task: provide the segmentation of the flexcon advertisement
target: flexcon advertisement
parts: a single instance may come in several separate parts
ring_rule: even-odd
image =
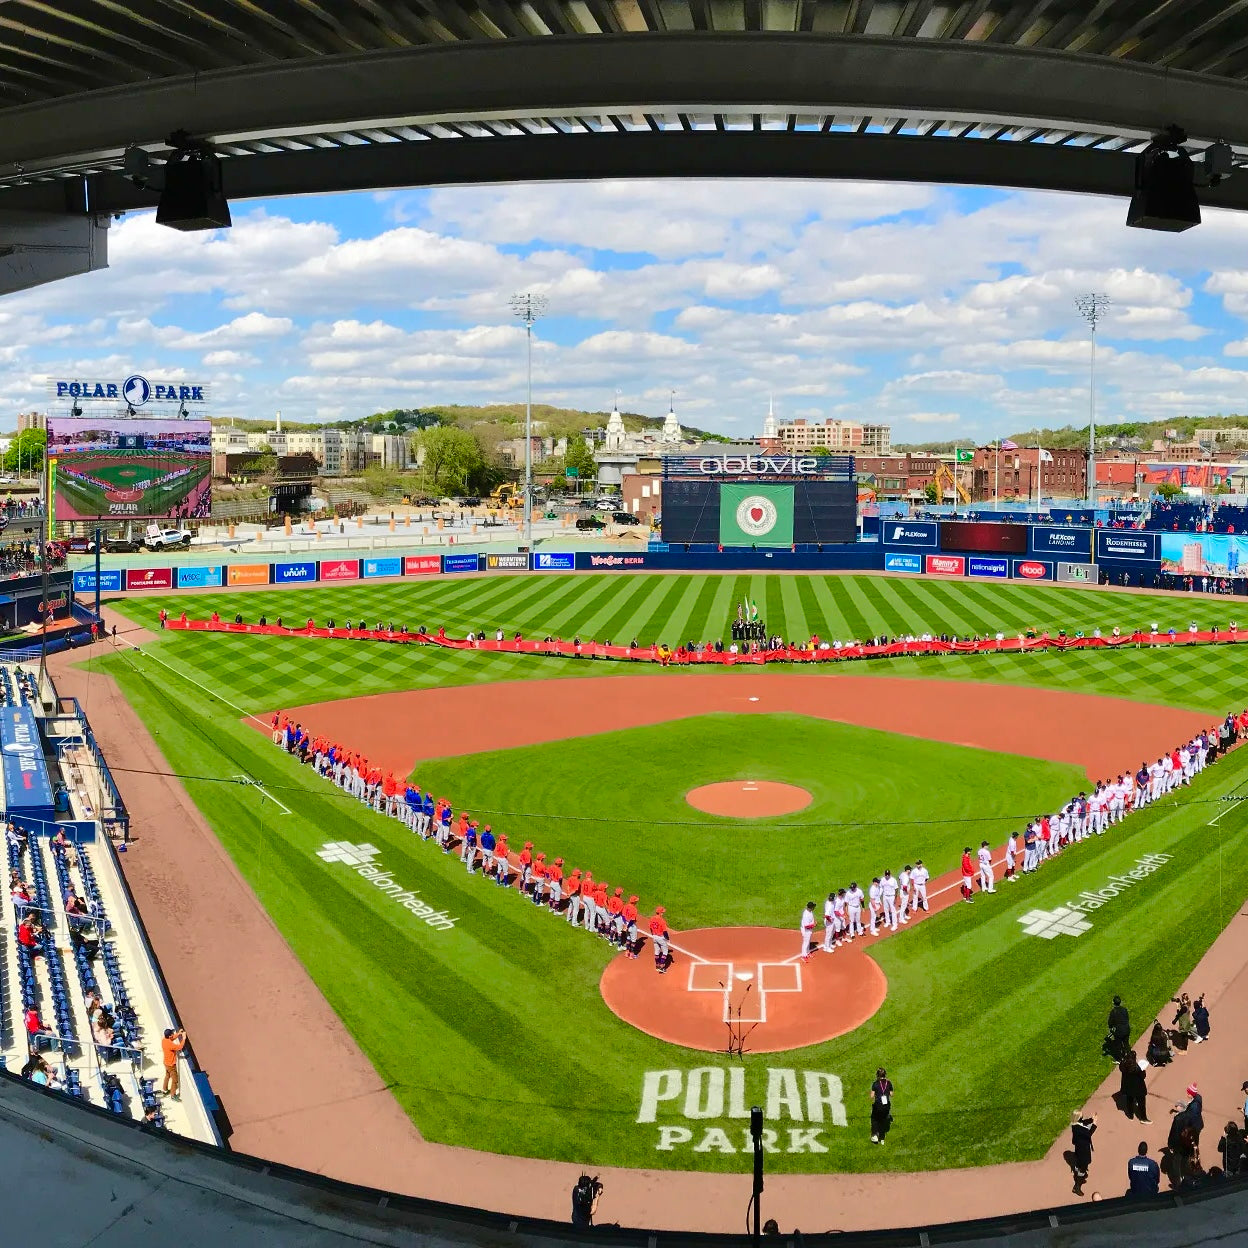
[[[752,484],[723,484],[720,489],[719,543],[726,547],[747,547],[751,546],[790,547],[793,542],[793,503],[794,487],[790,485]]]

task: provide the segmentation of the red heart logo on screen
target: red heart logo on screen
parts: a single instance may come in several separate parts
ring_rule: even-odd
[[[763,519],[764,514],[763,507],[755,506],[750,509],[749,514],[750,518],[753,522],[758,523]]]

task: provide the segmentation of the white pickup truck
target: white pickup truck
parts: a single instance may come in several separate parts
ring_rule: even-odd
[[[191,532],[181,529],[162,529],[159,525],[153,524],[147,527],[144,543],[149,550],[154,550],[175,547],[189,547],[193,536]]]

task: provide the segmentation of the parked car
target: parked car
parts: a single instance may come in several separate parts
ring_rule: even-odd
[[[142,549],[143,543],[137,538],[128,538],[123,536],[111,537],[106,536],[102,543],[102,553],[133,553]],[[85,550],[89,553],[94,553],[96,546],[94,538],[86,542]]]
[[[619,504],[618,500],[608,499],[599,500],[596,504],[597,509],[601,511],[613,511],[617,508]]]
[[[615,524],[636,526],[641,524],[641,520],[639,516],[627,512],[617,511],[612,514],[612,520]]]
[[[593,513],[589,513],[578,516],[576,522],[576,528],[579,530],[600,530],[606,528],[606,521],[599,515]]]
[[[189,531],[181,529],[162,529],[156,525],[150,525],[147,530],[144,543],[149,550],[154,550],[178,547],[189,547],[193,536]]]

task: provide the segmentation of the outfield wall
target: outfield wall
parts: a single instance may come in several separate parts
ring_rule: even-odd
[[[259,561],[101,568],[98,589],[106,593],[256,586],[345,583],[380,579],[473,573],[543,571],[729,571],[876,572],[952,578],[1097,584],[1102,571],[1116,579],[1125,571],[1137,585],[1163,571],[1162,534],[1136,530],[1107,530],[1075,525],[1023,525],[955,520],[884,520],[877,541],[771,550],[716,547],[709,544],[654,544],[636,551],[459,552],[367,557],[291,558]],[[96,574],[92,568],[73,572],[73,590],[80,594],[96,591]],[[1248,558],[1242,572],[1233,572],[1238,593],[1248,593]],[[1195,568],[1199,536],[1193,534],[1187,558]]]

